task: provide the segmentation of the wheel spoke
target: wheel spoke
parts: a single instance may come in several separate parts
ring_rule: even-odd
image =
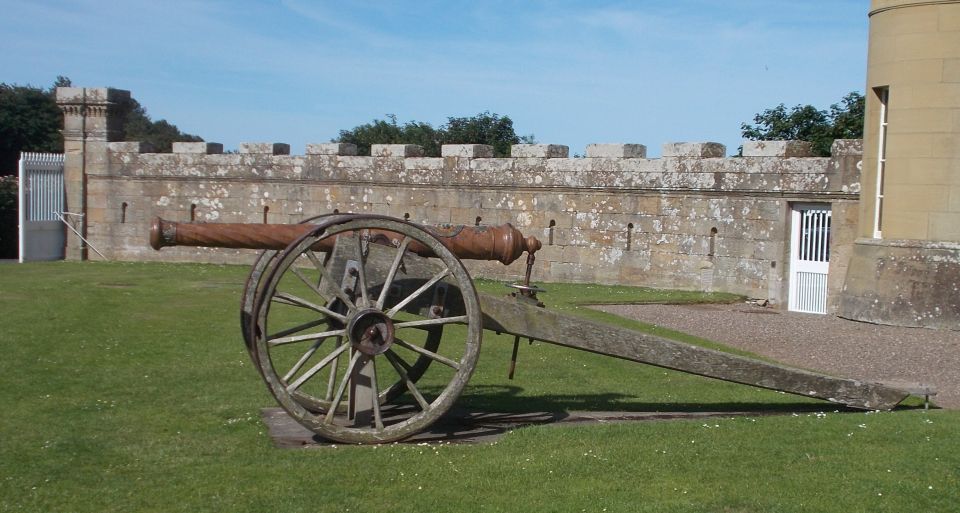
[[[356,243],[358,278],[358,287],[360,290],[360,301],[365,307],[370,305],[369,300],[365,272],[365,261],[363,251],[363,243],[361,231],[356,231]]]
[[[430,288],[435,284],[450,274],[450,269],[444,269],[415,291],[402,301],[386,312],[386,315],[391,318],[398,312],[408,304],[417,298]]]
[[[384,354],[400,376],[407,388],[414,397],[423,411],[429,408],[429,404],[422,395],[408,375],[407,370],[411,367],[404,360],[391,349],[388,349]]]
[[[325,303],[329,303],[329,298],[324,295],[320,289],[319,284],[315,284],[304,274],[302,269],[291,265],[290,269],[303,283],[319,296],[322,298]]]
[[[308,361],[326,339],[318,339],[304,354],[288,372],[283,376],[283,381],[287,381],[301,369],[304,364]]]
[[[343,335],[346,330],[344,329],[338,329],[317,333],[312,333],[301,335],[295,335],[283,337],[268,337],[267,341],[269,345],[274,346],[312,340],[322,339],[333,336]]]
[[[409,343],[400,339],[395,339],[395,343],[414,352],[418,353],[452,368],[459,371],[460,366],[457,362],[438,354],[418,346]]]
[[[329,319],[321,318],[292,327],[270,335],[268,338],[277,338],[282,337],[308,329],[323,324],[329,324]]]
[[[306,254],[320,274],[322,278],[327,278],[331,285],[330,287],[336,296],[338,298],[347,306],[349,310],[356,310],[357,308],[353,301],[348,297],[340,287],[336,285],[336,280],[331,279],[327,274],[323,264],[312,251],[307,251]]]
[[[321,313],[339,320],[344,323],[347,322],[347,317],[343,315],[333,311],[326,307],[317,305],[297,296],[284,292],[277,292],[272,299],[272,301],[282,304],[301,307]]]
[[[463,315],[461,316],[451,317],[402,322],[394,324],[395,329],[441,325],[456,323],[467,323],[469,316]]]
[[[332,400],[337,374],[339,362],[339,354],[333,359],[333,365],[330,370],[327,387],[325,394],[325,400],[328,401]],[[336,347],[340,348],[343,342],[343,337],[336,337]]]
[[[336,348],[322,360],[302,375],[295,381],[286,387],[287,392],[292,392],[299,388],[305,382],[310,379],[331,362],[337,359],[339,355],[345,351],[351,345],[347,344],[343,344]]]
[[[330,406],[324,419],[324,423],[330,423],[333,419],[335,413],[342,399],[345,390],[352,376],[353,370],[362,353],[359,351],[355,351],[352,356],[347,367],[345,375],[339,384]],[[350,347],[350,344],[345,344],[341,347]]]
[[[389,290],[393,283],[396,273],[399,268],[411,239],[409,236],[405,236],[398,248],[397,253],[384,282],[376,306],[377,310],[383,310],[384,306]]]
[[[380,408],[379,389],[377,380],[376,363],[376,358],[370,358],[370,365],[372,366],[371,379],[371,385],[373,392],[371,395],[372,399],[372,405],[376,429],[383,431],[384,427]]]

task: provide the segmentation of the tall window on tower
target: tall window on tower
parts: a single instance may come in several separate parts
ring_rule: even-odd
[[[878,87],[873,90],[878,98],[880,105],[879,117],[880,123],[878,135],[878,147],[876,181],[876,190],[874,220],[874,238],[882,238],[882,221],[884,190],[884,179],[886,159],[886,144],[887,138],[888,116],[889,87]]]

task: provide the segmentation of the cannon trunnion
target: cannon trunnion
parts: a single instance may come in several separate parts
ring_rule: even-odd
[[[337,214],[313,218],[297,225],[174,223],[156,219],[149,239],[154,248],[179,245],[263,249],[246,281],[241,310],[241,328],[252,360],[278,403],[298,422],[329,440],[351,443],[380,443],[402,439],[421,431],[447,412],[465,387],[477,364],[484,329],[714,378],[818,398],[856,408],[891,409],[910,393],[884,385],[828,376],[755,360],[547,311],[539,304],[528,279],[540,242],[508,225],[496,227],[427,227],[384,216]],[[528,253],[526,279],[518,294],[505,298],[478,294],[460,259],[512,261]]]

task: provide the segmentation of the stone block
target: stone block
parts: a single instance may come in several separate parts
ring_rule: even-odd
[[[862,156],[863,152],[863,139],[835,139],[831,146],[831,155],[835,157],[844,156]]]
[[[306,155],[324,155],[347,156],[357,156],[357,145],[350,143],[322,143],[318,144],[306,144]]]
[[[646,146],[641,144],[589,144],[586,148],[586,157],[591,158],[646,158]]]
[[[116,153],[155,153],[155,148],[150,143],[144,142],[112,142],[108,143],[108,151]]]
[[[409,144],[373,144],[371,147],[371,156],[378,157],[420,157],[424,156],[424,151],[422,146]]]
[[[112,102],[121,102],[130,99],[130,91],[110,88],[58,87],[56,93],[56,99],[58,103],[89,103]]]
[[[475,144],[466,144],[446,145],[441,145],[441,157],[448,157],[475,158],[491,158],[494,156],[493,151],[493,147],[489,145]]]
[[[543,144],[519,144],[511,146],[511,157],[518,158],[567,158],[569,154],[569,148],[565,145]]]
[[[203,142],[174,142],[172,146],[173,153],[192,154],[223,154],[223,145],[219,143]]]
[[[752,141],[744,140],[742,153],[743,157],[804,157],[813,156],[811,143],[804,141],[789,140],[775,141]]]
[[[944,59],[942,67],[942,81],[946,83],[960,83],[960,58],[956,59]]]
[[[662,157],[690,157],[713,158],[723,158],[726,154],[726,149],[724,145],[716,142],[674,142],[662,144]]]
[[[435,157],[410,157],[403,161],[403,169],[409,171],[417,170],[434,171],[441,171],[445,169],[444,159]]]
[[[289,144],[283,143],[240,143],[239,150],[239,154],[257,154],[280,155],[290,155],[290,148]]]

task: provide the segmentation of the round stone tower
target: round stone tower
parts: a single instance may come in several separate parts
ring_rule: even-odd
[[[863,160],[862,164],[859,230],[838,311],[842,317],[887,324],[960,329],[960,0],[873,0],[869,16],[870,22]]]

